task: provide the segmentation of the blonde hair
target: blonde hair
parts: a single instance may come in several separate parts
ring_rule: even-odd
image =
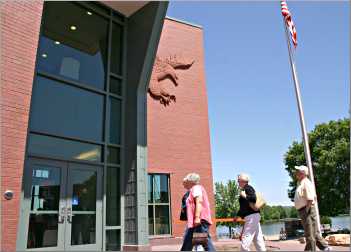
[[[196,173],[191,173],[187,174],[184,178],[183,181],[194,182],[192,183],[198,184],[200,180],[200,175]]]

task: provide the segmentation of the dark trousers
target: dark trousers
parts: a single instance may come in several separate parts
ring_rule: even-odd
[[[308,212],[306,208],[299,209],[299,214],[302,221],[302,223],[304,230],[305,235],[306,243],[305,251],[316,251],[316,246],[321,250],[323,250],[328,247],[328,243],[322,238],[318,231],[317,220],[316,211],[314,207],[312,206],[309,210]]]
[[[207,233],[208,235],[208,243],[206,247],[203,248],[207,251],[216,251],[209,234],[209,227],[210,225],[206,222],[202,222],[201,225],[198,226],[194,228],[186,228],[183,239],[183,244],[181,248],[181,251],[192,251],[193,246],[192,245],[193,232],[203,233]]]

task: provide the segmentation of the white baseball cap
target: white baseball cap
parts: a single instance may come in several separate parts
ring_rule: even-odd
[[[301,171],[305,173],[305,175],[308,175],[308,168],[309,167],[305,166],[301,165],[303,166],[295,166],[295,169]]]

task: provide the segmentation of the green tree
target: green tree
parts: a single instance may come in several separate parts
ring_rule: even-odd
[[[343,120],[333,121],[317,125],[313,131],[308,134],[309,138],[312,161],[313,165],[314,177],[316,185],[319,207],[321,215],[329,216],[333,216],[344,213],[348,213],[350,208],[350,130],[350,122],[348,118]],[[288,193],[289,197],[293,200],[297,182],[294,173],[294,165],[306,165],[303,144],[295,141],[289,148],[284,158],[286,169],[292,179]]]
[[[233,218],[237,213],[239,209],[239,203],[238,199],[240,191],[238,186],[235,180],[229,180],[227,184],[225,184],[221,182],[216,182],[215,185],[215,191],[216,213],[216,218]],[[234,223],[229,223],[225,222],[227,223],[219,223],[219,224],[227,226],[229,229],[229,233],[231,237],[231,229],[234,225]]]
[[[295,207],[290,207],[289,216],[287,217],[292,218],[298,218],[299,217],[298,212]]]

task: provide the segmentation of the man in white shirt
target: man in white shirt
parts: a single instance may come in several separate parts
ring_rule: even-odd
[[[316,245],[320,250],[324,250],[326,251],[331,250],[327,243],[321,236],[318,231],[316,211],[314,205],[316,198],[316,193],[313,185],[311,181],[307,178],[308,174],[308,168],[305,166],[295,166],[296,172],[296,177],[298,181],[298,185],[295,192],[295,196],[294,200],[295,206],[299,213],[302,223],[304,230],[306,241],[306,245],[305,250],[316,251]]]

